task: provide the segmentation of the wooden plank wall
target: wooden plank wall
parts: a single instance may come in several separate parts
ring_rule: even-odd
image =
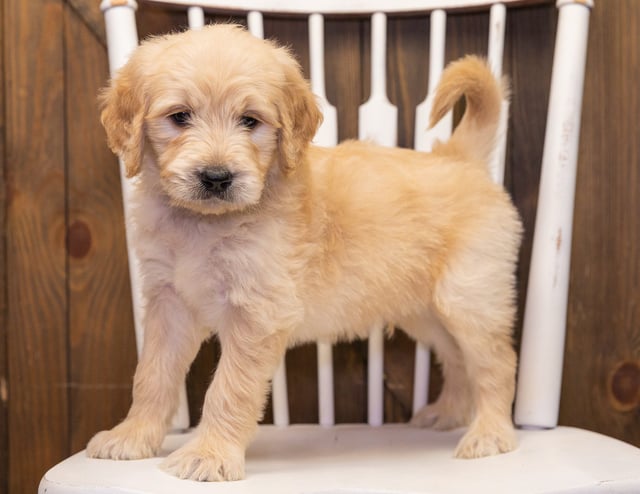
[[[135,357],[117,162],[106,147],[96,108],[96,93],[108,77],[102,18],[95,0],[0,0],[2,47],[0,58],[2,109],[0,116],[0,232],[0,493],[33,493],[44,470],[83,446],[93,433],[116,423],[128,410]],[[613,0],[596,2],[591,25],[579,170],[561,422],[603,432],[640,446],[640,263],[639,186],[640,138],[636,119],[640,112],[637,87],[640,76],[640,4],[635,0]],[[505,69],[512,79],[514,90],[508,147],[507,184],[528,228],[519,266],[520,306],[522,311],[535,208],[555,17],[554,6],[521,9],[508,18]],[[341,109],[340,138],[357,135],[357,105],[367,98],[368,74],[369,27],[357,20],[327,22],[327,72],[337,74],[328,81],[328,98]],[[391,100],[400,106],[399,144],[409,147],[413,140],[413,107],[425,97],[428,61],[423,46],[427,41],[426,18],[391,19],[389,26],[389,88]],[[337,371],[349,374],[336,380],[337,421],[360,421],[365,418],[366,343],[339,344],[334,355]],[[410,414],[413,358],[412,345],[399,331],[385,350],[385,415],[388,420],[405,420]],[[315,348],[309,345],[292,350],[287,357],[293,422],[317,420],[315,370],[306,363],[315,360]],[[448,60],[467,52],[485,52],[487,16],[467,13],[449,24]],[[192,367],[188,382],[194,423],[219,350],[214,341],[206,344]],[[299,50],[301,62],[308,69],[305,21],[294,19],[267,19],[266,30]],[[138,18],[141,36],[185,24],[186,16],[143,7]],[[432,395],[440,388],[438,373],[434,372]]]
[[[640,2],[615,0],[601,3],[591,28],[581,143],[581,160],[577,183],[576,218],[571,281],[571,300],[568,323],[569,327],[560,418],[586,428],[602,427],[610,434],[640,445],[640,221],[637,214],[640,210],[640,128],[637,117],[640,113]],[[576,386],[577,382],[592,383],[588,385]]]
[[[0,476],[8,483],[8,492],[23,492],[34,487],[38,469],[69,452],[68,354],[68,304],[66,278],[65,228],[66,224],[65,169],[64,52],[63,25],[64,3],[53,1],[37,6],[30,2],[4,2],[4,24],[5,92],[4,96],[6,149],[4,170],[6,182],[6,271],[7,311],[6,315],[8,374],[8,474]]]
[[[4,167],[6,130],[5,123],[5,112],[0,110],[0,237],[0,492],[5,492],[7,488],[8,466],[8,376],[7,348],[8,336],[7,326],[6,267],[6,239],[5,216],[6,192]],[[4,77],[0,77],[0,99],[4,104],[5,86]],[[5,74],[4,59],[4,50],[0,48],[0,74]],[[4,6],[0,1],[0,26],[4,26]]]

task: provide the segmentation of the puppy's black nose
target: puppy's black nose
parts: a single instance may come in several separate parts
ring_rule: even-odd
[[[210,167],[200,172],[199,175],[200,182],[204,189],[216,195],[221,195],[231,186],[233,179],[232,173],[227,169],[223,167]]]

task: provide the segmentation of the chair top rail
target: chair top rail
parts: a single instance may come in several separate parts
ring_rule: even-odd
[[[498,3],[515,6],[552,3],[553,0],[391,0],[316,0],[312,2],[301,2],[297,0],[145,0],[146,3],[153,3],[177,6],[197,6],[211,10],[231,12],[242,12],[257,11],[274,14],[305,15],[313,13],[321,14],[360,15],[372,14],[376,12],[382,12],[390,14],[407,14],[419,12],[427,12],[435,10],[469,10],[487,8],[494,4]],[[585,0],[570,0],[578,2]]]

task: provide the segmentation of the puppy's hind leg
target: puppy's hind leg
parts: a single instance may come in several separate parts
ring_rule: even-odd
[[[514,311],[511,272],[511,266],[492,272],[494,268],[486,267],[486,276],[480,275],[470,284],[468,278],[447,275],[438,288],[436,303],[440,318],[458,346],[465,365],[474,403],[475,415],[468,430],[459,443],[455,453],[457,458],[475,458],[512,451],[516,445],[516,437],[511,416],[511,409],[515,391],[516,354],[512,346],[511,333]]]
[[[421,408],[412,418],[410,423],[414,426],[432,428],[436,430],[449,430],[469,424],[473,410],[471,391],[468,378],[460,349],[454,339],[434,317],[430,315],[413,322],[403,325],[404,330],[418,341],[432,345],[441,363],[444,376],[443,387],[436,401]]]
[[[200,334],[196,330],[189,312],[172,288],[165,287],[158,290],[149,300],[146,310],[144,343],[141,356],[135,373],[133,389],[133,403],[125,420],[111,430],[100,432],[92,438],[87,447],[87,455],[91,457],[127,460],[150,457],[156,454],[164,438],[171,419],[177,408],[179,388],[183,383],[190,364],[196,354],[201,342]]]

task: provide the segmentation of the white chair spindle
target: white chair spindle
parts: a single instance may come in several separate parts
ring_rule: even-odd
[[[451,133],[452,117],[450,111],[434,128],[429,130],[429,121],[432,104],[433,93],[441,76],[445,62],[446,24],[446,14],[442,9],[431,12],[430,19],[430,38],[429,77],[427,98],[416,107],[416,119],[414,143],[414,149],[421,151],[429,151],[436,140],[446,140]],[[414,414],[427,404],[428,398],[430,362],[430,348],[419,342],[416,346],[414,372],[413,404],[412,409]]]
[[[115,75],[116,71],[125,64],[131,53],[138,45],[138,39],[135,15],[137,8],[137,4],[134,0],[130,0],[112,5],[112,0],[102,0],[100,7],[105,17],[106,37],[109,44],[108,57],[111,78]]]
[[[274,375],[272,382],[272,395],[273,417],[273,421],[276,426],[285,426],[289,425],[289,411],[287,387],[286,374],[286,361],[284,356]]]
[[[505,33],[506,17],[506,6],[503,4],[494,4],[490,10],[489,40],[488,49],[488,61],[492,71],[496,77],[500,77],[502,73]]]
[[[430,348],[422,343],[417,343],[416,345],[414,369],[414,377],[413,398],[412,411],[414,415],[427,404],[428,400],[429,383],[431,355],[430,354]]]
[[[137,4],[134,0],[112,4],[112,0],[103,0],[100,7],[104,14],[107,39],[109,45],[108,56],[110,71],[112,77],[126,62],[132,52],[138,45],[138,39],[135,16]],[[125,229],[130,277],[135,335],[137,352],[140,357],[144,340],[144,308],[139,260],[132,246],[131,238],[132,232],[131,223],[130,200],[132,181],[126,178],[124,163],[119,158],[124,217],[127,228]],[[171,426],[173,430],[186,430],[189,426],[189,420],[186,384],[181,386],[179,393],[179,406],[173,418]]]
[[[490,14],[488,60],[493,73],[497,77],[501,77],[502,73],[504,46],[506,18],[506,6],[503,4],[496,4],[491,7]],[[504,180],[508,120],[509,104],[508,99],[502,102],[500,123],[496,145],[489,167],[493,180],[497,183],[503,184]]]
[[[332,349],[332,345],[328,343],[317,343],[318,388],[319,418],[320,425],[327,426],[334,425],[335,421],[334,392],[334,382]]]
[[[369,99],[359,107],[359,138],[372,141],[378,144],[386,146],[395,146],[397,142],[397,108],[389,102],[386,92],[386,15],[380,12],[372,14],[371,23],[371,93]],[[370,425],[377,426],[383,424],[383,383],[384,337],[382,323],[373,327],[370,333],[368,344],[368,421]]]
[[[104,13],[107,39],[110,47],[108,54],[111,78],[115,76],[116,72],[125,64],[133,50],[138,46],[138,39],[135,16],[137,5],[135,1],[130,1],[123,5],[112,6],[111,0],[103,0],[100,7]],[[144,316],[140,269],[138,258],[132,247],[131,236],[130,196],[131,181],[127,179],[123,161],[119,159],[125,223],[127,227],[125,230],[128,255],[128,262],[131,280],[132,302],[137,353],[139,358],[142,349],[144,338],[144,330],[142,322]],[[126,30],[122,27],[126,25],[130,26]],[[126,32],[128,36],[121,34]]]
[[[310,14],[309,19],[310,71],[312,90],[317,97],[320,108],[323,114],[323,121],[314,138],[314,143],[321,146],[331,147],[336,145],[338,140],[337,123],[337,109],[329,103],[326,96],[325,83],[324,38],[324,17],[320,14]],[[324,426],[329,426],[335,424],[334,411],[334,392],[332,346],[327,343],[317,343],[318,390],[319,423]]]
[[[383,12],[374,13],[371,19],[371,92],[369,100],[359,107],[359,138],[363,140],[370,140],[385,146],[395,146],[397,142],[397,108],[389,102],[386,92],[386,16]]]
[[[579,135],[589,19],[591,3],[559,0],[559,11],[546,132],[529,280],[520,356],[515,414],[515,422],[523,427],[550,428],[557,426],[558,419],[565,336],[573,215]]]
[[[114,77],[118,69],[124,65],[132,52],[138,45],[138,39],[135,16],[137,5],[135,1],[130,1],[122,5],[120,4],[112,6],[111,0],[103,0],[100,7],[104,13],[107,40],[109,44],[108,57],[111,77]],[[139,262],[136,254],[132,247],[131,236],[131,219],[129,203],[131,183],[126,177],[124,163],[119,159],[125,223],[128,227],[125,229],[128,255],[128,262],[131,280],[132,302],[137,352],[140,357],[144,339],[142,291]],[[124,26],[129,26],[125,30]]]
[[[310,68],[311,84],[312,90],[318,98],[318,102],[323,115],[323,121],[314,138],[314,143],[321,146],[330,147],[335,146],[338,142],[337,111],[335,107],[329,103],[326,96],[325,79],[324,38],[324,17],[320,14],[310,14],[309,19]]]
[[[382,426],[384,419],[384,333],[382,322],[373,327],[370,333],[368,343],[368,372],[367,376],[368,380],[368,424],[374,426]]]
[[[247,15],[247,24],[249,32],[254,36],[263,40],[264,36],[263,17],[261,12],[257,11],[250,11]]]
[[[188,22],[189,28],[195,30],[203,28],[205,24],[205,20],[204,11],[201,7],[193,6],[194,7],[189,7],[187,12],[188,16]]]
[[[286,373],[286,361],[284,356],[276,371],[272,380],[272,400],[273,420],[275,425],[280,426],[284,426],[289,425],[289,410],[287,386]],[[254,36],[263,39],[264,35],[263,17],[261,12],[255,11],[250,11],[247,15],[247,23],[249,32]]]
[[[452,121],[452,113],[450,112],[437,123],[433,128],[429,128],[429,121],[434,91],[440,79],[445,63],[446,19],[446,13],[442,10],[435,10],[430,15],[429,70],[429,77],[427,98],[416,107],[416,121],[414,143],[414,148],[419,151],[430,151],[436,141],[444,141],[448,139],[451,133]]]

